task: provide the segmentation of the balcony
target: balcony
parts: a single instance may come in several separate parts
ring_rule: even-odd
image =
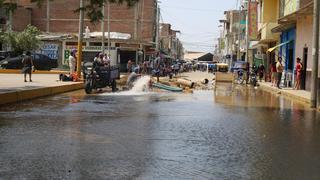
[[[276,33],[272,33],[271,30],[279,25],[277,24],[279,23],[261,23],[260,26],[259,30],[261,33],[261,41],[268,42],[277,41],[279,36],[280,35]]]

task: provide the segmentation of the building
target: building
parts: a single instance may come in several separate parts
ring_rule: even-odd
[[[177,30],[173,30],[171,27],[171,24],[165,23],[161,23],[160,26],[160,51],[169,56],[170,58],[175,59],[183,59],[183,46],[181,42],[177,36],[177,35],[181,32]]]
[[[295,67],[296,63],[295,59],[299,56],[302,60],[304,67],[301,83],[302,89],[309,90],[311,89],[311,83],[312,61],[312,45],[313,23],[313,1],[311,0],[290,1],[284,0],[279,0],[279,11],[278,26],[272,29],[273,33],[281,32],[280,41],[278,46],[279,50],[279,56],[281,56],[284,61],[285,67],[285,84],[292,87],[295,79]]]
[[[220,34],[218,49],[219,47],[219,51],[221,57],[222,55],[222,62],[227,63],[230,65],[235,61],[240,60],[244,60],[245,52],[245,18],[245,12],[242,10],[232,10],[228,11],[224,11],[225,19],[219,21],[223,24],[222,25],[223,28]]]
[[[21,31],[28,24],[35,26],[45,33],[41,37],[44,42],[44,47],[43,52],[53,53],[55,58],[59,59],[61,65],[66,65],[69,54],[71,49],[76,48],[77,44],[77,39],[79,28],[79,14],[73,11],[79,6],[79,0],[68,0],[67,3],[63,0],[47,1],[39,8],[36,4],[30,2],[30,0],[18,0],[18,8],[13,15],[12,30]],[[111,42],[111,55],[113,64],[121,64],[122,70],[129,59],[138,62],[148,58],[154,54],[152,50],[155,45],[154,43],[156,34],[156,22],[157,0],[140,0],[134,7],[128,8],[125,4],[121,5],[115,4],[110,4],[110,22]],[[92,59],[95,54],[102,51],[102,41],[101,23],[92,24],[88,18],[85,18],[84,25],[88,34],[87,38],[84,38],[84,43],[83,56],[84,61],[88,61]],[[107,32],[108,27],[107,18],[105,18],[104,28]],[[105,47],[108,48],[107,40],[105,40]],[[10,17],[4,17],[7,22]],[[107,13],[107,8],[105,8],[105,16]],[[108,37],[106,32],[104,36]]]
[[[278,26],[278,20],[279,0],[259,0],[258,11],[258,36],[257,43],[253,45],[252,44],[252,49],[256,49],[254,56],[253,63],[256,65],[262,64],[268,69],[270,68],[270,64],[276,61],[276,56],[275,51],[268,51],[268,49],[273,47],[277,45],[279,43],[280,33],[272,33],[272,29]],[[270,78],[270,73],[269,76]]]

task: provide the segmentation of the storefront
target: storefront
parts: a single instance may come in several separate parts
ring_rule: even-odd
[[[282,57],[282,62],[285,67],[284,85],[288,87],[293,87],[294,77],[295,54],[296,34],[296,27],[292,27],[294,28],[291,28],[282,32],[280,36],[281,44],[281,45],[279,49],[279,56]]]

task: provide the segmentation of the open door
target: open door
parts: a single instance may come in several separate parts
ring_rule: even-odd
[[[306,90],[306,73],[307,67],[308,53],[308,49],[306,46],[303,50],[303,57],[302,61],[303,67],[301,77],[301,88],[302,90]]]

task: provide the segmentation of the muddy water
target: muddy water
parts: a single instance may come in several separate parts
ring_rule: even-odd
[[[81,91],[36,100],[0,108],[0,179],[184,179],[316,179],[320,179],[320,114],[310,109],[306,105],[254,89],[220,84],[212,91],[197,91],[193,94],[157,93],[152,93],[124,95],[86,95]]]

